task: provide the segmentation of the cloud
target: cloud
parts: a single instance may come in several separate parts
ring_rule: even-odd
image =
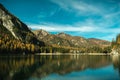
[[[51,0],[52,2],[58,5],[62,8],[69,11],[74,11],[78,13],[86,15],[83,13],[89,14],[93,14],[91,13],[98,14],[99,13],[100,15],[102,11],[103,13],[102,9],[103,11],[102,7],[91,4],[88,3],[84,1],[76,0]]]
[[[41,24],[28,24],[29,27],[35,30],[38,29],[43,29],[50,32],[61,32],[65,31],[74,32],[87,32],[85,33],[90,32],[94,32],[109,33],[119,33],[120,32],[120,28],[114,28],[100,27],[95,26],[91,24],[92,25],[82,25],[78,23],[77,23],[73,25],[64,25],[58,24],[48,23],[45,23]]]
[[[56,13],[60,11],[60,8],[56,8],[58,7],[54,8],[50,8],[49,10],[45,11],[41,11],[37,14],[37,18],[44,18],[42,19],[54,16]]]
[[[53,31],[58,32],[68,31],[75,32],[92,32],[96,30],[96,28],[95,27],[87,26],[82,26],[68,25],[64,25],[56,24],[52,24],[48,23],[50,24],[29,24],[28,26],[33,29],[43,29],[50,32],[55,32]]]
[[[111,18],[112,18],[116,16],[120,15],[120,11],[118,12],[116,12],[104,15],[104,18],[108,18],[106,19]]]
[[[102,2],[98,1],[96,3],[96,0],[93,0],[93,3],[92,0],[90,4],[89,0],[52,0],[50,1],[58,5],[63,9],[68,11],[75,12],[75,14],[79,15],[79,16],[83,15],[81,16],[93,17],[100,16],[104,18],[105,19],[112,18],[112,19],[116,16],[120,14],[119,9],[120,8],[119,3],[115,3],[111,5],[111,1],[109,0],[104,1],[106,2],[100,1]]]

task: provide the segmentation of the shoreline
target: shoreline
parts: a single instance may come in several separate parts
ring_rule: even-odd
[[[113,55],[109,53],[79,53],[81,54],[77,53],[37,53],[34,55]],[[119,54],[118,53],[118,55],[119,55]]]

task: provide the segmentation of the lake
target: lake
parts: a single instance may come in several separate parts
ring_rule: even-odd
[[[110,56],[106,55],[96,56],[98,55],[63,55],[65,56],[59,55],[18,55],[6,56],[1,55],[0,58],[0,80],[120,80],[120,56],[114,55]]]

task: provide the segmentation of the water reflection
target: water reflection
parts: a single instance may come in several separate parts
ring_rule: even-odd
[[[52,74],[57,74],[63,76],[70,73],[74,71],[74,72],[78,72],[85,71],[87,69],[96,69],[103,68],[107,66],[112,64],[113,63],[115,70],[118,70],[120,74],[120,57],[118,56],[89,56],[85,55],[81,56],[76,55],[66,56],[44,56],[32,55],[22,56],[18,55],[20,56],[0,56],[0,80],[26,80],[36,78],[41,79],[48,76]]]
[[[119,76],[120,74],[120,56],[116,55],[113,55],[112,58],[112,60],[115,70],[119,72]]]

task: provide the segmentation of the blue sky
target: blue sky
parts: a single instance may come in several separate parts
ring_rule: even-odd
[[[86,38],[96,38],[103,39],[111,41],[114,37],[115,38],[118,33],[120,33],[120,0],[0,0],[0,1],[10,12],[16,16],[30,27],[30,28],[35,29],[43,29],[52,33],[64,32],[70,34],[74,36],[82,36]]]

